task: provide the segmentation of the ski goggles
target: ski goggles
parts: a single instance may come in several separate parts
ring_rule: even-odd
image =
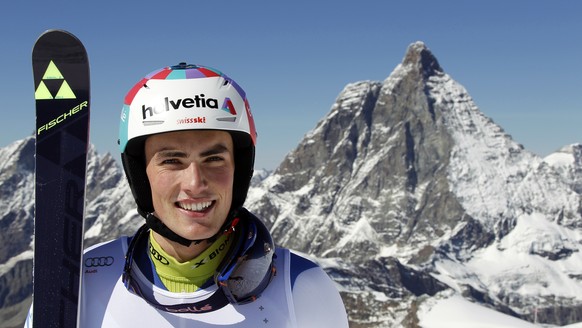
[[[276,269],[273,263],[275,256],[275,247],[270,234],[261,221],[253,215],[247,212],[250,219],[246,224],[242,224],[242,230],[238,235],[238,240],[234,243],[239,250],[228,254],[227,256],[219,266],[214,276],[214,280],[231,304],[244,304],[253,302],[268,285],[276,273]]]
[[[231,227],[225,233],[234,235],[234,241],[230,251],[219,266],[214,276],[214,281],[218,289],[207,299],[192,303],[170,304],[162,304],[155,298],[151,286],[142,287],[143,282],[138,281],[132,274],[136,252],[144,251],[148,234],[149,229],[145,224],[138,230],[128,246],[122,279],[125,286],[129,291],[143,299],[152,306],[165,312],[184,313],[204,313],[217,310],[229,304],[241,305],[255,301],[267,287],[277,272],[274,263],[275,255],[275,247],[269,232],[260,220],[245,210],[244,221],[239,223],[240,219],[236,216]],[[144,247],[137,247],[142,244]]]

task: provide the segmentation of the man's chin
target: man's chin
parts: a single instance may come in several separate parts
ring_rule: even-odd
[[[189,240],[196,241],[204,241],[209,239],[213,237],[217,234],[218,230],[219,229],[196,229],[198,230],[190,231],[184,231],[183,233],[179,233],[180,236]]]

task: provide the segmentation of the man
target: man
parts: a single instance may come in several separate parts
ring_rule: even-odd
[[[244,92],[232,79],[212,68],[183,63],[151,73],[135,85],[127,94],[121,116],[120,133],[120,147],[123,166],[140,214],[147,220],[132,238],[125,237],[89,248],[84,255],[85,267],[82,284],[80,327],[326,327],[348,327],[347,316],[339,294],[334,284],[318,265],[286,249],[275,247],[268,231],[261,221],[243,207],[253,170],[256,133],[249,105]]]

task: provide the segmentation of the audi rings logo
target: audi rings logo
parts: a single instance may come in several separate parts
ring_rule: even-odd
[[[111,266],[114,262],[114,258],[111,256],[107,256],[105,257],[94,257],[85,259],[85,267],[96,267]]]

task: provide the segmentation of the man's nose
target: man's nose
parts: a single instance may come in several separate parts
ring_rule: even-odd
[[[201,190],[206,188],[207,185],[205,177],[202,169],[198,163],[192,162],[185,170],[184,177],[185,181],[183,181],[186,190],[196,193]]]

